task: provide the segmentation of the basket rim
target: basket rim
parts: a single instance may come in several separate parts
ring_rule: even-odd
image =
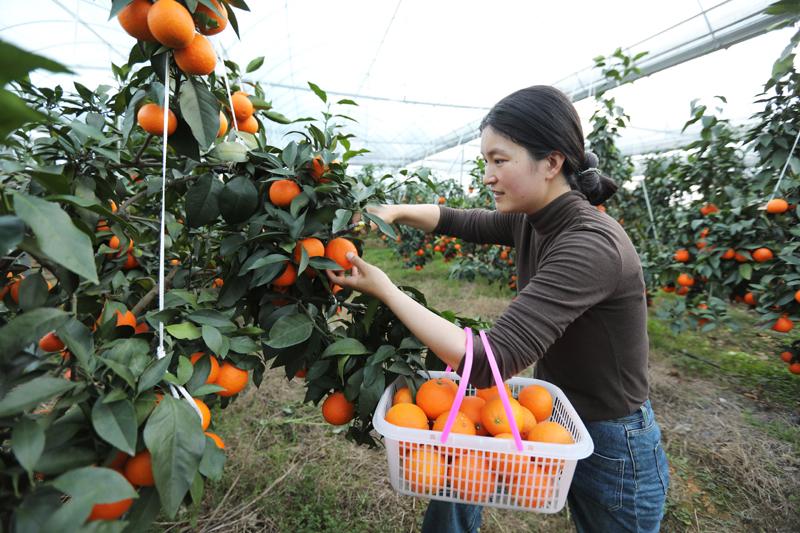
[[[441,442],[441,431],[406,428],[389,423],[384,419],[390,405],[394,389],[403,379],[403,375],[399,377],[386,387],[376,407],[373,417],[373,425],[376,431],[386,439],[421,444],[477,450],[487,450],[508,453],[518,453],[523,455],[570,460],[584,459],[593,453],[594,444],[584,424],[562,390],[552,383],[532,378],[513,377],[505,381],[511,385],[542,385],[558,398],[575,427],[579,437],[575,443],[569,444],[546,443],[523,440],[523,451],[518,451],[513,440],[499,439],[489,436],[466,435],[451,433],[445,443]],[[432,371],[419,371],[420,375],[432,378],[446,378],[460,380],[460,376],[454,372]]]

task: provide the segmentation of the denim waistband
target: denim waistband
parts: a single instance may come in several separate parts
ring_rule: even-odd
[[[630,414],[623,417],[591,423],[612,424],[620,424],[618,425],[632,424],[640,422],[646,427],[654,417],[651,405],[649,398],[638,408]]]

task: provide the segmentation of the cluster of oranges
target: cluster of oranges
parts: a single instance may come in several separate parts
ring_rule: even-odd
[[[185,74],[203,76],[212,73],[216,67],[217,59],[213,48],[207,37],[221,32],[228,26],[228,12],[225,4],[216,0],[210,0],[217,12],[199,3],[193,16],[182,4],[174,0],[157,0],[154,4],[149,0],[134,0],[119,12],[118,20],[125,31],[140,41],[155,42],[172,49],[176,64]],[[236,118],[239,130],[254,134],[259,130],[259,124],[254,115],[254,107],[247,94],[241,91],[232,94],[232,113]],[[158,136],[163,134],[164,108],[155,103],[147,103],[140,108],[137,114],[137,123],[148,133]],[[173,111],[167,110],[167,134],[172,135],[177,128],[177,118]],[[228,129],[228,118],[220,111],[218,137],[224,136]]]
[[[107,467],[121,473],[134,488],[143,487],[151,487],[155,485],[151,453],[146,449],[137,453],[132,457],[121,451],[117,453]],[[133,499],[129,498],[114,502],[94,505],[87,521],[106,520],[115,520],[119,518],[129,510],[133,503]],[[214,433],[205,430],[210,422],[210,411],[202,400],[195,399],[203,417],[201,423],[206,436],[210,438],[218,448],[225,449],[225,444],[221,437]],[[162,397],[157,395],[157,403]]]
[[[418,493],[435,494],[448,485],[460,499],[476,502],[486,501],[499,488],[510,494],[517,504],[530,507],[540,505],[545,485],[553,481],[561,464],[559,460],[552,460],[545,466],[542,458],[537,459],[524,454],[494,452],[400,442],[403,464],[403,476],[411,490]],[[408,387],[399,388],[394,394],[392,406],[385,415],[386,421],[397,426],[420,430],[443,431],[457,393],[457,383],[445,378],[436,378],[424,382],[413,399]],[[515,399],[508,384],[504,384],[511,407],[513,421],[523,440],[570,445],[575,441],[568,429],[557,422],[550,420],[553,410],[553,397],[545,387],[538,385],[523,387]],[[507,415],[498,388],[494,386],[464,397],[451,427],[451,433],[507,439],[513,439],[512,424]]]
[[[788,365],[788,369],[792,374],[800,375],[800,340],[796,340],[791,346],[786,348],[780,355],[782,361]]]
[[[215,356],[209,354],[210,369],[206,381],[207,384],[214,384],[224,388],[215,394],[224,397],[232,396],[242,391],[248,385],[248,372],[237,367],[228,361],[223,361],[221,365]],[[198,360],[207,355],[203,351],[198,351],[190,355],[190,360],[192,364],[196,364]],[[204,430],[209,425],[204,423]]]

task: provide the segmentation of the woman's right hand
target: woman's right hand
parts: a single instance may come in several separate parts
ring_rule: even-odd
[[[366,206],[366,211],[381,218],[386,223],[391,225],[396,221],[397,213],[396,206],[383,204],[375,204]],[[371,221],[371,229],[375,230],[377,227],[375,223]]]

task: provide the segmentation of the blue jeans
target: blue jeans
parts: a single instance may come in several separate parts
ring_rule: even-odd
[[[591,456],[578,462],[568,497],[569,508],[578,533],[591,532],[657,532],[663,515],[669,480],[668,466],[666,456],[660,444],[660,431],[648,399],[634,414],[617,419],[585,424],[594,442],[595,450]],[[425,515],[422,528],[423,533],[443,532],[454,533],[479,531],[482,506],[431,500]]]

